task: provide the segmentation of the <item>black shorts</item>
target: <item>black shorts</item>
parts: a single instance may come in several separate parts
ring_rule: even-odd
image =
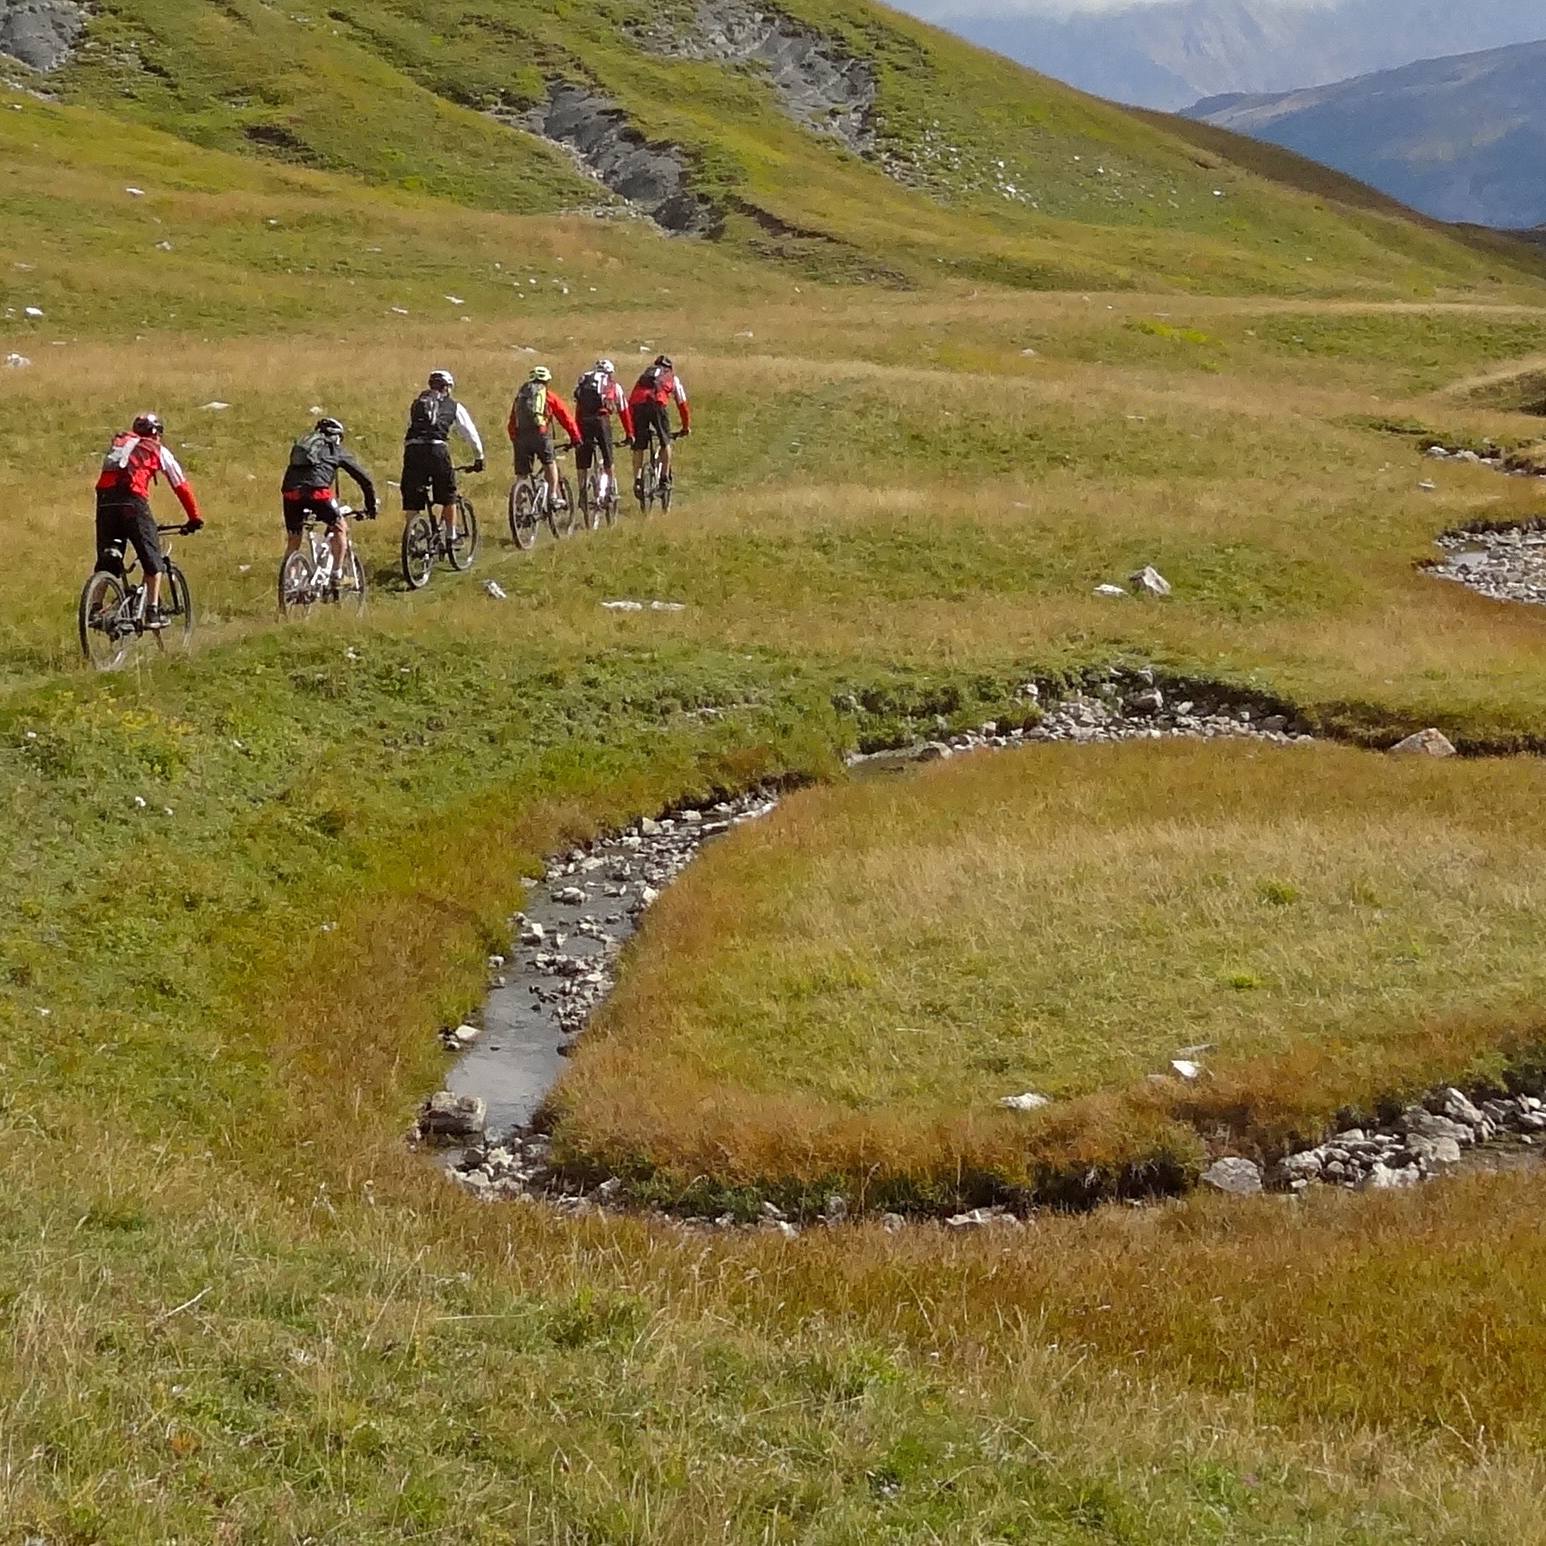
[[[649,450],[652,438],[657,439],[663,447],[670,443],[671,435],[669,414],[666,406],[655,402],[645,402],[631,407],[634,432],[633,449],[642,452]]]
[[[97,569],[120,576],[124,573],[123,557],[126,545],[132,545],[146,576],[164,573],[167,567],[162,552],[155,519],[147,500],[99,490],[96,517]]]
[[[410,513],[422,511],[433,505],[443,507],[454,504],[458,492],[456,474],[447,442],[410,442],[405,446],[401,490],[404,511]]]
[[[514,446],[516,476],[523,478],[529,477],[538,463],[544,468],[552,466],[555,460],[554,442],[550,432],[523,429],[519,431]]]
[[[589,471],[593,464],[596,453],[600,452],[602,466],[608,473],[614,469],[614,444],[611,418],[604,417],[596,420],[581,420],[579,426],[581,433],[580,444],[575,453],[576,467],[579,472],[584,473]]]
[[[282,495],[285,526],[288,535],[298,536],[302,533],[306,520],[311,519],[323,521],[329,532],[335,531],[345,518],[333,490],[288,490]]]

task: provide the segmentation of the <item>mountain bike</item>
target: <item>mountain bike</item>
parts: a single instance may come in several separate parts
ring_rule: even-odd
[[[542,467],[534,465],[531,473],[516,480],[511,489],[508,502],[508,518],[512,538],[523,551],[534,547],[540,522],[545,519],[555,540],[562,540],[572,534],[576,525],[576,509],[572,484],[567,477],[560,476],[562,510],[552,508],[548,486]],[[570,447],[555,447],[555,456],[568,455]]]
[[[346,606],[356,615],[364,609],[366,598],[366,575],[355,546],[351,540],[344,570],[338,571],[334,554],[325,539],[317,535],[315,517],[308,517],[304,523],[306,545],[284,556],[279,570],[278,599],[282,615],[306,617],[318,605]],[[340,513],[347,518],[357,513],[347,506],[340,506]]]
[[[674,478],[663,478],[661,469],[662,449],[660,442],[652,436],[649,461],[636,486],[635,492],[642,515],[647,515],[658,499],[662,512],[669,512],[674,494]],[[684,432],[679,430],[670,435],[673,442],[684,438]]]
[[[417,590],[427,584],[437,559],[444,557],[456,571],[465,571],[471,567],[478,549],[479,532],[475,508],[471,501],[458,491],[455,504],[457,532],[454,540],[448,538],[443,524],[433,508],[410,516],[405,525],[402,540],[401,565],[404,579],[410,588]],[[456,467],[457,474],[473,473],[473,466]]]
[[[587,530],[595,531],[604,523],[610,527],[618,517],[620,505],[616,470],[608,478],[608,496],[603,500],[599,496],[600,480],[605,472],[598,455],[582,478],[580,492],[580,509]]]
[[[161,604],[167,620],[164,630],[146,628],[147,595],[143,582],[132,579],[137,560],[125,538],[117,538],[98,555],[99,566],[104,558],[111,560],[111,569],[97,568],[85,582],[78,608],[78,631],[84,659],[99,671],[111,671],[123,664],[137,644],[149,633],[163,654],[168,648],[169,637],[172,648],[186,648],[194,627],[194,612],[187,578],[172,560],[169,547],[164,548],[166,567],[162,577]],[[160,535],[190,532],[187,525],[163,525],[156,527]]]

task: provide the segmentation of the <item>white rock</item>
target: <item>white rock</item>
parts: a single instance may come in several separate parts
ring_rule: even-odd
[[[1260,1166],[1250,1159],[1239,1157],[1226,1157],[1217,1161],[1204,1172],[1201,1179],[1204,1184],[1216,1190],[1237,1196],[1257,1195],[1263,1191],[1263,1178]]]
[[[218,400],[213,400],[201,406],[204,411],[218,412],[228,410],[231,405],[226,402]]]
[[[485,582],[484,591],[492,598],[499,601],[507,600],[507,594],[501,586],[495,581],[491,579]]]
[[[642,612],[645,605],[641,602],[630,600],[614,600],[606,601],[601,604],[604,609],[616,611],[633,612]]]
[[[23,369],[31,367],[32,361],[26,356],[14,352],[7,355],[4,363],[7,368],[14,369]]]
[[[459,1046],[469,1046],[480,1037],[483,1031],[478,1027],[465,1023],[449,1031],[447,1039]]]
[[[45,314],[43,310],[34,306],[25,306],[24,313],[28,318],[39,319],[43,318]]]
[[[464,300],[453,295],[448,294],[444,297],[451,305],[459,307],[465,304]]]
[[[1099,596],[1113,598],[1126,596],[1128,592],[1122,587],[1114,584],[1106,583],[1096,587],[1094,593]]]
[[[1042,1109],[1052,1104],[1051,1098],[1036,1092],[1026,1092],[1021,1094],[1004,1097],[999,1101],[999,1105],[1006,1109],[1018,1111],[1034,1111]]]
[[[1417,485],[1420,490],[1426,492],[1433,492],[1437,490],[1438,485],[1434,482],[1430,480],[1423,480]]]
[[[1194,1061],[1186,1059],[1173,1059],[1170,1065],[1171,1069],[1181,1078],[1188,1081],[1194,1081],[1200,1078],[1204,1071],[1203,1066]]]
[[[124,189],[125,193],[132,197],[138,198],[144,196],[144,190],[135,186],[129,186]]]
[[[1129,581],[1135,590],[1152,597],[1166,597],[1172,595],[1173,586],[1151,565],[1145,567],[1131,576]]]
[[[1377,1161],[1358,1184],[1358,1190],[1381,1190],[1406,1188],[1420,1183],[1421,1177],[1414,1167],[1392,1169]]]
[[[1440,730],[1430,727],[1403,740],[1390,750],[1392,755],[1418,755],[1433,758],[1447,758],[1457,755],[1456,748]]]

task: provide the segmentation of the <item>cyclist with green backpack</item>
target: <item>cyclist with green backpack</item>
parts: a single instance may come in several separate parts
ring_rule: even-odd
[[[529,477],[538,463],[543,467],[549,493],[550,509],[563,509],[552,431],[554,420],[569,436],[570,450],[581,444],[580,430],[569,407],[552,387],[552,373],[546,366],[536,366],[516,395],[508,423],[508,434],[513,446],[517,479]]]
[[[343,445],[346,432],[344,425],[334,417],[325,417],[293,445],[282,483],[282,498],[287,539],[286,556],[299,550],[307,518],[322,519],[341,584],[348,584],[351,572],[346,563],[349,545],[348,523],[338,502],[336,486],[339,472],[346,472],[358,486],[364,499],[364,518],[375,519],[377,512],[377,492],[367,471]]]

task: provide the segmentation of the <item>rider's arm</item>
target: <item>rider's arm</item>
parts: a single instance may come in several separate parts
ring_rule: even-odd
[[[631,441],[635,434],[632,418],[632,413],[627,394],[620,383],[614,380],[610,389],[610,404],[617,414],[625,437]]]
[[[201,525],[203,521],[194,491],[177,460],[170,450],[162,446],[159,450],[161,472],[176,495],[184,510],[190,524]]]
[[[691,418],[691,412],[687,394],[685,387],[680,376],[675,376],[674,381],[674,396],[680,418],[682,430],[684,434],[690,430]]]
[[[480,434],[465,405],[457,403],[456,427],[468,441],[478,461],[483,461],[485,456],[484,447]]]
[[[361,464],[348,451],[341,451],[339,457],[339,467],[349,475],[358,486],[364,499],[367,512],[374,512],[377,507],[377,496],[373,482]]]
[[[567,435],[571,442],[578,442],[582,437],[572,413],[568,407],[556,393],[550,393],[548,399],[549,408],[554,418]]]

